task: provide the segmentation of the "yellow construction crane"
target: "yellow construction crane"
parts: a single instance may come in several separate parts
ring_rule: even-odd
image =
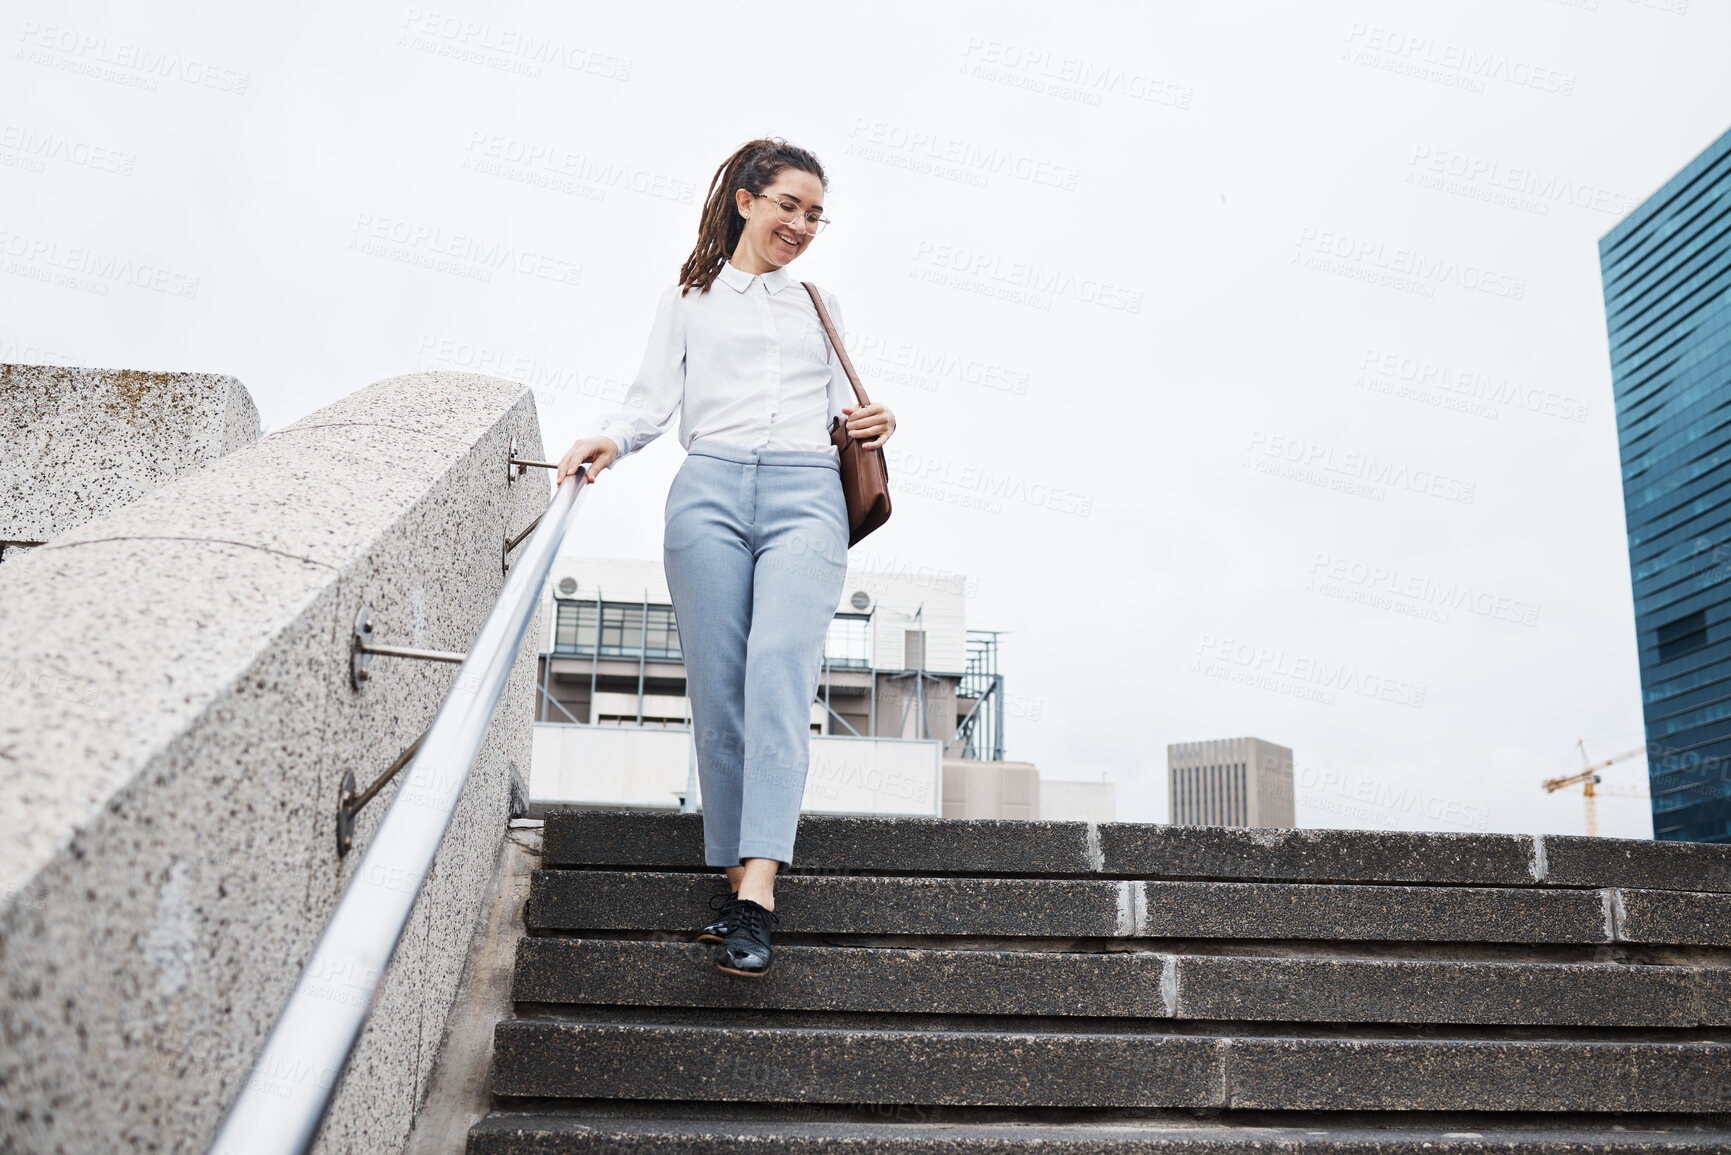
[[[1624,760],[1645,753],[1645,746],[1619,754],[1598,763],[1591,763],[1585,749],[1584,740],[1577,740],[1584,769],[1576,774],[1548,779],[1542,782],[1543,788],[1550,793],[1579,784],[1583,787],[1586,833],[1590,836],[1598,836],[1596,797],[1604,796],[1635,798],[1649,797],[1645,792],[1625,787],[1600,787],[1599,771]]]

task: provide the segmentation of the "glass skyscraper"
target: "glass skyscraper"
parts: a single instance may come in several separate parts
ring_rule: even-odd
[[[1655,836],[1667,840],[1731,841],[1731,132],[1727,132],[1600,240],[1600,249],[1636,621]]]

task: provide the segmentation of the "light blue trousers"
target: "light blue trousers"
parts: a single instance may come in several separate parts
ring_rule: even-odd
[[[758,856],[790,865],[810,756],[810,713],[820,674],[824,638],[840,599],[845,579],[848,525],[838,463],[827,454],[809,451],[751,450],[694,441],[667,495],[664,563],[687,674],[699,771],[707,864],[726,868]]]

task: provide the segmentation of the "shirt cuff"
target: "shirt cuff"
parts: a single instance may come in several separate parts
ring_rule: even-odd
[[[603,429],[597,432],[594,436],[605,439],[612,442],[616,448],[615,463],[627,456],[628,452],[625,447],[626,439],[618,433],[604,425]]]

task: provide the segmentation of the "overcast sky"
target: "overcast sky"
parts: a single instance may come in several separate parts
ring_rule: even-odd
[[[374,381],[418,368],[477,369],[536,383],[549,453],[595,427],[637,368],[658,293],[677,277],[714,167],[744,139],[775,133],[817,152],[829,171],[831,228],[793,268],[838,295],[866,386],[896,411],[893,521],[854,552],[856,565],[961,572],[972,578],[969,625],[1005,631],[1010,753],[1052,777],[1116,781],[1121,818],[1165,820],[1167,743],[1252,734],[1296,750],[1300,825],[1581,832],[1580,794],[1545,796],[1538,781],[1578,767],[1577,739],[1602,758],[1642,745],[1639,687],[1596,240],[1731,124],[1731,6],[1716,0],[1475,0],[1285,4],[457,5],[68,5],[6,1],[0,90],[0,359],[237,375],[275,429]],[[657,558],[665,489],[683,454],[670,434],[596,487],[568,551]],[[1605,799],[1605,833],[1649,836],[1645,801]],[[1607,783],[1641,789],[1643,763],[1634,758],[1606,771]]]

